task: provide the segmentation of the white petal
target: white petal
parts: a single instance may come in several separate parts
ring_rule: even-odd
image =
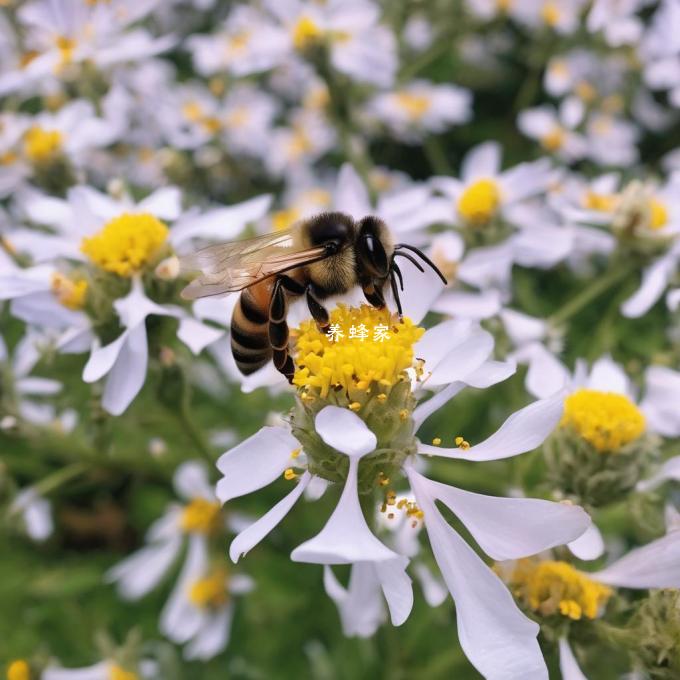
[[[349,584],[347,590],[340,584],[329,566],[324,566],[324,586],[328,595],[337,604],[342,624],[343,633],[347,636],[369,637],[373,635],[385,618],[385,610],[378,580],[373,564],[365,562],[360,562],[352,565]]]
[[[630,382],[624,370],[615,362],[608,355],[599,359],[594,363],[587,383],[587,387],[597,390],[615,392],[627,395],[630,393]]]
[[[419,453],[477,461],[495,460],[514,456],[531,450],[539,446],[556,427],[562,415],[564,394],[560,393],[552,397],[534,402],[511,415],[494,434],[482,442],[466,450],[455,448],[451,449],[419,444]]]
[[[646,492],[654,489],[666,481],[671,480],[680,481],[680,456],[674,456],[666,461],[656,473],[648,479],[640,481],[635,488],[639,491]]]
[[[293,561],[323,564],[345,564],[363,561],[382,561],[399,557],[372,534],[366,522],[359,503],[357,478],[359,461],[358,457],[350,457],[348,475],[341,497],[334,511],[324,527],[318,534],[293,550],[291,557]]]
[[[548,680],[548,673],[536,639],[540,628],[521,613],[509,592],[502,582],[447,523],[426,491],[412,475],[412,470],[407,470],[419,507],[424,511],[424,520],[434,555],[449,590],[455,601],[459,641],[468,659],[487,680]]]
[[[506,331],[515,345],[520,345],[533,340],[543,340],[547,330],[547,325],[544,320],[510,309],[505,309],[500,312],[500,317],[504,325]]]
[[[348,409],[330,405],[323,408],[317,415],[315,421],[315,429],[323,441],[329,446],[351,457],[360,458],[375,450],[377,443],[377,439],[375,435],[357,415]]]
[[[669,533],[680,529],[680,513],[671,503],[667,503],[664,510],[664,516],[665,520],[666,532]]]
[[[675,257],[666,256],[658,259],[643,272],[641,284],[637,291],[621,305],[621,311],[624,316],[631,318],[636,318],[645,314],[659,299],[668,285],[675,266]]]
[[[37,494],[33,488],[29,488],[17,497],[12,505],[14,507],[22,494],[27,494],[28,498],[23,509],[23,516],[28,536],[33,540],[41,542],[49,538],[53,531],[53,523],[51,505],[50,501]]]
[[[446,600],[448,593],[445,585],[440,578],[435,577],[429,568],[424,563],[417,563],[414,567],[415,574],[420,584],[425,599],[429,606],[436,607],[440,605]]]
[[[144,596],[158,585],[177,558],[182,542],[182,536],[177,534],[167,541],[145,547],[134,553],[110,569],[105,576],[106,582],[116,582],[119,594],[124,600],[135,600]]]
[[[176,470],[173,477],[173,485],[178,495],[185,500],[189,501],[200,498],[212,501],[215,500],[214,490],[208,476],[208,472],[204,463],[200,461],[186,461],[179,466]]]
[[[82,377],[84,381],[90,383],[98,380],[108,373],[116,362],[129,333],[125,331],[115,340],[109,344],[103,347],[94,347],[88,360],[84,368]]]
[[[15,383],[15,388],[21,395],[51,395],[58,394],[61,390],[63,386],[60,382],[51,379],[36,377],[26,377],[18,379]]]
[[[224,503],[232,499],[252,492],[269,484],[279,477],[290,464],[292,452],[301,445],[284,427],[264,427],[258,432],[221,456],[217,462],[217,466],[224,476],[217,484],[217,497]]]
[[[469,151],[466,155],[462,163],[461,172],[461,176],[464,182],[468,183],[480,178],[492,178],[496,176],[500,170],[501,156],[501,149],[499,143],[489,141],[478,145]]]
[[[418,405],[413,413],[414,431],[417,431],[425,420],[431,415],[442,407],[460,392],[465,387],[465,383],[461,382],[456,382],[446,387],[434,395],[424,403]]]
[[[442,502],[457,515],[483,550],[492,558],[499,561],[530,556],[556,546],[565,544],[581,535],[591,523],[590,518],[581,507],[536,499],[494,497],[465,491],[428,479],[414,471],[409,474],[410,479],[416,478],[420,487],[426,489],[429,496]]]
[[[232,542],[229,549],[229,555],[234,564],[269,534],[285,517],[300,497],[312,478],[309,472],[305,472],[293,490],[261,517],[237,535]]]
[[[399,266],[403,274],[404,284],[404,290],[399,292],[404,315],[412,320],[416,324],[420,322],[430,310],[431,306],[444,289],[444,284],[435,272],[428,266],[424,267],[425,271],[421,273],[410,261],[399,258]],[[396,309],[394,302],[391,308]]]
[[[493,337],[486,331],[479,330],[470,334],[465,340],[454,347],[435,365],[425,363],[425,369],[432,374],[427,383],[434,386],[445,385],[458,381],[464,381],[468,374],[478,369],[489,357],[493,351],[494,343]],[[425,358],[418,354],[416,348],[416,357]]]
[[[525,385],[528,392],[538,398],[546,398],[553,395],[568,386],[571,380],[568,368],[542,344],[535,342],[523,348],[514,355],[517,360],[528,362],[528,369],[525,379]]]
[[[107,378],[102,399],[102,405],[104,409],[113,415],[120,415],[125,411],[144,385],[146,378],[148,355],[147,335],[144,322],[130,330],[117,358]]]
[[[399,626],[406,621],[413,607],[413,595],[412,582],[406,571],[409,560],[403,556],[399,558],[375,563],[374,567],[390,612],[391,621],[394,626]]]
[[[566,638],[559,639],[559,659],[560,671],[562,675],[562,680],[588,680],[581,670]]]
[[[188,597],[191,586],[199,579],[204,576],[209,564],[207,546],[204,536],[192,534],[189,538],[189,544],[186,559],[171,595],[161,613],[159,626],[162,632],[171,640],[180,644],[184,643],[194,636],[200,628],[203,616],[203,612],[192,604]]]
[[[651,366],[646,370],[645,375],[646,394],[640,405],[647,420],[648,428],[652,431],[667,437],[680,437],[680,409],[676,408],[680,400],[680,372],[663,366]]]
[[[505,380],[514,374],[517,370],[517,366],[516,362],[511,360],[505,361],[500,361],[490,360],[485,362],[478,368],[464,378],[464,382],[471,387],[484,388],[491,386]]]
[[[40,676],[42,680],[108,680],[110,677],[110,663],[106,660],[89,667],[72,669],[64,668],[46,668]]]
[[[188,660],[196,659],[206,661],[216,656],[224,650],[229,642],[234,612],[234,605],[230,603],[218,611],[209,615],[202,624],[200,629],[184,650],[183,657]]]
[[[680,532],[674,531],[658,539],[631,551],[604,569],[588,575],[593,578],[611,586],[633,588],[680,588]]]
[[[252,592],[255,588],[255,581],[250,577],[244,574],[235,574],[229,577],[229,592],[234,595],[243,595]]]
[[[501,308],[501,296],[497,290],[492,289],[480,292],[458,291],[444,292],[432,306],[432,310],[444,314],[457,318],[466,318],[479,320],[490,318],[499,312]]]
[[[177,333],[178,338],[191,349],[196,356],[206,347],[216,341],[224,335],[224,331],[205,324],[193,318],[188,317],[181,320]]]
[[[594,560],[601,556],[604,552],[605,547],[603,538],[601,533],[595,524],[591,524],[581,536],[568,544],[569,549],[578,559],[585,560]]]
[[[351,164],[345,163],[342,166],[338,175],[333,201],[334,207],[350,215],[356,219],[360,219],[372,212],[371,203],[368,192],[363,182]]]
[[[162,219],[169,220],[175,220],[181,213],[181,191],[176,187],[163,187],[156,190],[137,205],[137,209],[142,212],[148,212]]]

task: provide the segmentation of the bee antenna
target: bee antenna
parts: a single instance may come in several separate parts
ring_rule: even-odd
[[[419,264],[415,258],[408,254],[402,252],[396,251],[394,254],[395,257],[400,256],[405,258],[412,262],[417,269],[423,273],[425,272],[424,268]]]
[[[390,273],[390,284],[392,292],[397,308],[400,319],[403,317],[403,311],[396,281],[396,277],[393,269]]]
[[[397,244],[395,248],[395,252],[401,249],[407,249],[413,252],[419,256],[439,277],[443,282],[446,286],[449,283],[440,270],[429,257],[428,257],[419,249],[415,247],[408,244]],[[404,255],[403,253],[398,253],[394,253]]]

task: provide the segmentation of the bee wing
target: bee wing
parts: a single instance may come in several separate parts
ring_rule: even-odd
[[[239,291],[276,274],[322,258],[327,251],[323,246],[302,250],[295,250],[291,232],[282,232],[275,234],[270,234],[242,241],[210,246],[190,255],[180,258],[181,272],[201,274],[182,291],[182,296],[187,300]]]

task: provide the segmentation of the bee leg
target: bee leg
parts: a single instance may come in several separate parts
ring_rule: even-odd
[[[294,374],[294,363],[288,352],[289,331],[286,319],[288,308],[288,304],[283,277],[279,277],[275,282],[269,308],[269,322],[268,329],[269,341],[273,351],[273,359],[275,367],[291,382]]]
[[[330,323],[330,318],[327,309],[321,304],[316,296],[315,287],[311,282],[306,288],[306,297],[307,305],[311,315],[321,330],[324,330],[328,328]]]
[[[367,301],[374,307],[378,309],[384,308],[386,303],[381,289],[376,286],[375,281],[371,280],[371,281],[361,286]]]

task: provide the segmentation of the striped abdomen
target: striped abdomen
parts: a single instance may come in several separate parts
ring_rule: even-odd
[[[231,344],[232,352],[238,368],[245,375],[249,375],[264,366],[272,357],[272,350],[269,338],[269,311],[274,281],[266,280],[242,291],[233,313],[231,324]]]

